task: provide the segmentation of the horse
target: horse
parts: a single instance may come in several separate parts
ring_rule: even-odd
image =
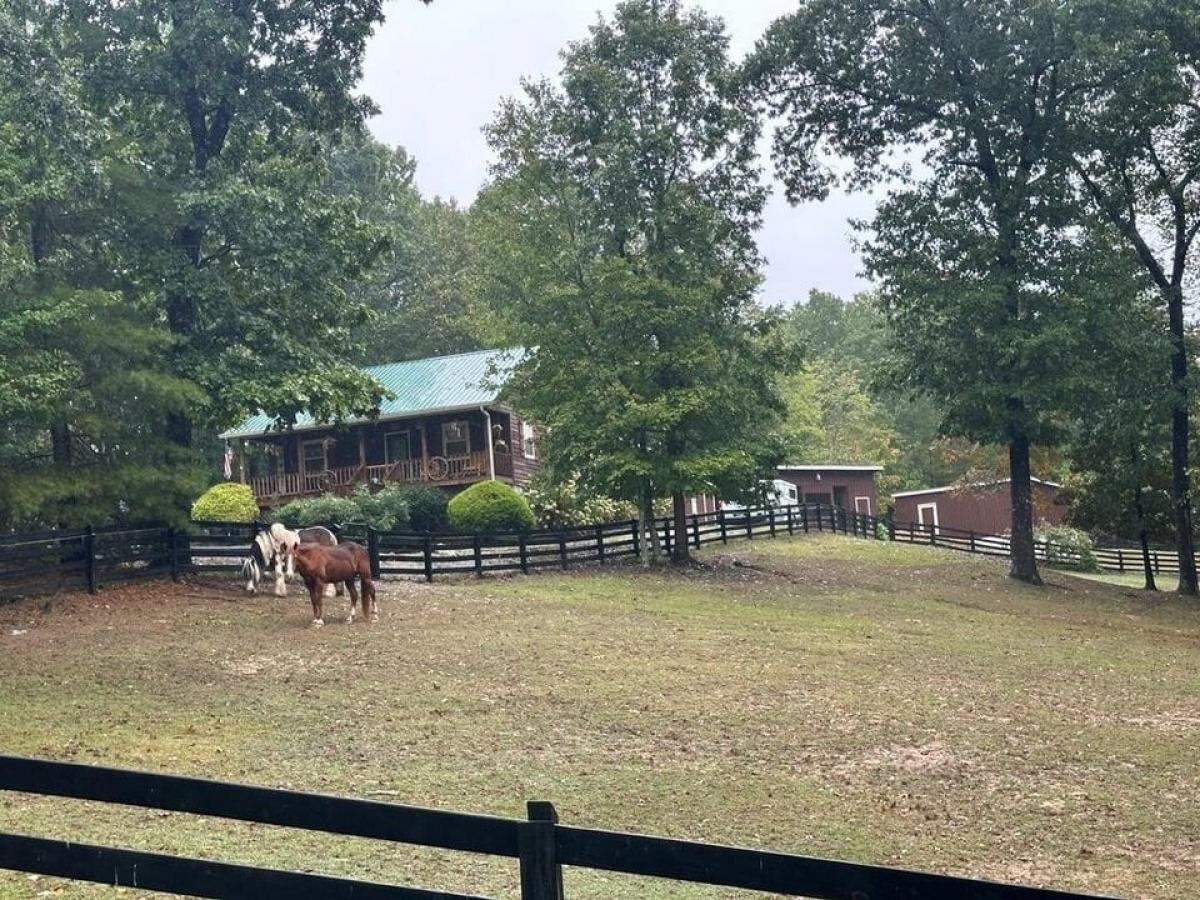
[[[323,598],[326,586],[330,584],[345,584],[350,596],[350,609],[346,623],[353,623],[359,595],[354,586],[355,574],[360,578],[362,589],[363,618],[373,622],[379,621],[376,594],[372,577],[369,555],[361,545],[351,542],[344,542],[334,547],[308,543],[296,544],[292,552],[296,568],[308,588],[313,609],[312,626],[317,627],[323,626]]]
[[[275,596],[286,596],[286,576],[295,575],[291,560],[291,548],[301,543],[314,543],[326,546],[332,546],[338,543],[337,537],[329,529],[319,526],[292,531],[277,522],[268,529],[258,531],[252,543],[249,556],[243,561],[242,574],[247,579],[246,589],[249,594],[256,594],[258,582],[263,579],[269,570],[275,573]],[[340,596],[342,591],[340,583],[335,589]]]

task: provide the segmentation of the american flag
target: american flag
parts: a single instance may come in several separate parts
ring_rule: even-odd
[[[232,477],[232,468],[234,455],[233,448],[228,444],[225,449],[223,464],[224,476],[229,481]]]

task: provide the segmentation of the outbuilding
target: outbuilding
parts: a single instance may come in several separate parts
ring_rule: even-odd
[[[1005,534],[1011,529],[1011,515],[1010,478],[1000,480],[901,492],[893,495],[895,521],[899,524],[913,523],[925,526],[973,531],[984,534]],[[1031,478],[1035,524],[1060,525],[1066,517],[1067,504],[1060,495],[1060,484]]]
[[[873,465],[843,465],[837,464],[809,465],[789,464],[778,467],[777,480],[789,483],[796,488],[796,496],[788,498],[787,502],[821,503],[839,507],[846,510],[869,515],[878,515],[875,480],[882,467]]]

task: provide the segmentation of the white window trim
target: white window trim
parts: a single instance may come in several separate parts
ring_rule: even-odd
[[[939,530],[940,526],[938,515],[938,507],[936,502],[929,502],[931,503],[917,504],[917,510],[918,524],[925,526],[932,524],[936,534]],[[932,511],[932,522],[926,522],[924,514],[926,510]]]
[[[523,456],[528,459],[537,459],[536,437],[535,430],[532,424],[526,421],[522,420],[521,425],[521,444]]]
[[[384,436],[384,451],[385,463],[389,465],[393,465],[401,460],[399,459],[391,459],[388,454],[389,442],[389,438],[397,436],[403,436],[408,450],[408,456],[403,459],[413,459],[412,452],[413,452],[411,432],[407,429],[402,430],[386,432]]]
[[[324,472],[329,470],[328,447],[325,439],[312,440],[302,441],[300,448],[300,464],[305,474],[317,474],[310,472],[307,463],[307,448],[313,445],[317,445],[321,446],[322,465],[318,472]]]
[[[450,457],[451,455],[448,449],[449,440],[447,437],[447,429],[452,426],[462,426],[466,447],[465,456],[469,456],[472,451],[470,426],[468,420],[455,420],[442,423],[442,447],[443,455]]]
[[[860,500],[865,502],[865,514],[869,516],[873,514],[870,495],[866,496],[855,496],[854,501],[855,513],[863,513],[864,510],[860,508]]]

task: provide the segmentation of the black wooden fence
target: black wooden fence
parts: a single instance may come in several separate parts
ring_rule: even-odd
[[[259,524],[204,522],[182,531],[159,526],[53,531],[0,537],[0,598],[67,589],[97,590],[101,585],[134,578],[238,570]],[[339,528],[342,538],[356,540],[368,548],[376,575],[415,576],[431,580],[437,576],[521,572],[607,562],[639,555],[644,536],[637,521],[473,535],[396,531],[382,532],[354,523]],[[687,516],[684,533],[677,535],[673,518],[657,519],[654,524],[661,545],[669,551],[674,541],[683,540],[696,549],[706,544],[810,532],[831,532],[864,539],[898,541],[1004,558],[1010,553],[1008,537],[913,523],[900,523],[823,504],[800,504],[790,506],[727,510]],[[1139,570],[1141,552],[1122,548],[1095,550],[1094,555],[1102,569],[1121,572]],[[1037,557],[1050,564],[1071,567],[1080,565],[1079,553],[1063,546],[1038,541]],[[1178,572],[1177,561],[1168,552],[1152,551],[1155,572]]]
[[[529,802],[527,820],[454,812],[178,776],[0,755],[0,790],[113,803],[517,859],[521,900],[564,900],[563,866],[570,866],[795,896],[841,900],[1077,900],[1087,895],[803,856],[561,825],[551,803]],[[72,840],[0,833],[0,868],[85,881],[201,897],[309,900],[433,900],[481,900],[468,895],[79,843]]]

